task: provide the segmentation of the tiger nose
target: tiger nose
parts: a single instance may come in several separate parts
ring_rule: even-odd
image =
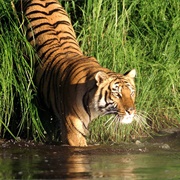
[[[132,107],[129,108],[125,111],[130,115],[135,113],[135,109]]]

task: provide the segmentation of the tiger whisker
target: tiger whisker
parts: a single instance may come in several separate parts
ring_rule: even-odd
[[[114,118],[110,123],[107,128],[108,130],[110,128],[114,121]]]
[[[118,130],[120,123],[120,119],[122,119],[118,116],[116,117],[115,118],[115,131],[119,131]]]
[[[139,127],[140,125],[140,128],[146,128],[146,129],[150,126],[147,123],[147,119],[150,119],[149,115],[147,114],[149,113],[142,112],[138,112],[138,113],[134,115],[133,120],[134,118],[134,122],[136,122]],[[111,116],[104,124],[105,126],[108,125],[107,129],[109,129],[113,124],[115,128],[115,131],[117,131],[121,123],[121,121],[122,117],[118,114],[114,115],[116,116]],[[107,114],[109,113],[106,113],[103,115]]]
[[[111,120],[110,118],[110,122],[107,129],[109,129],[114,122],[117,116],[116,114],[115,116],[112,116]]]
[[[116,111],[108,111],[110,112],[106,112],[99,117],[103,117],[103,116],[112,114],[113,115],[117,113]]]
[[[151,119],[148,113],[139,111],[136,115],[135,113],[134,120],[139,127],[145,129],[143,128],[148,129],[149,127],[149,126],[147,122],[147,120],[151,120]]]
[[[111,116],[104,124],[104,125],[108,124],[108,122],[112,120],[114,117],[115,116]]]
[[[112,118],[109,118],[108,122],[106,124],[110,121],[111,121],[109,124],[107,129],[108,129],[113,125],[111,124],[115,123],[118,118],[118,114],[115,114],[117,115],[110,117]]]
[[[135,114],[134,119],[137,120],[135,121],[139,123],[144,122],[147,120],[145,119],[150,119],[149,115],[141,112],[138,112],[138,114]]]

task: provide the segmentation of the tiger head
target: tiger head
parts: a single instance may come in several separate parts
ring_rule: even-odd
[[[96,83],[97,89],[93,99],[93,103],[94,109],[92,114],[95,118],[96,117],[100,115],[113,114],[115,114],[116,119],[121,123],[127,124],[132,122],[135,112],[136,112],[134,103],[135,101],[135,86],[134,79],[136,75],[136,73],[135,69],[134,69],[129,72],[123,75],[112,73],[98,72],[95,76]]]

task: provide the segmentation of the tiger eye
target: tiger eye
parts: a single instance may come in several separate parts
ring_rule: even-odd
[[[122,96],[117,92],[114,92],[112,93],[114,97],[119,98]]]

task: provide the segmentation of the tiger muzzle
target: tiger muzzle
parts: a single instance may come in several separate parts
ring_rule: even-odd
[[[126,112],[130,115],[137,113],[136,112],[135,108],[131,107],[127,109]]]

